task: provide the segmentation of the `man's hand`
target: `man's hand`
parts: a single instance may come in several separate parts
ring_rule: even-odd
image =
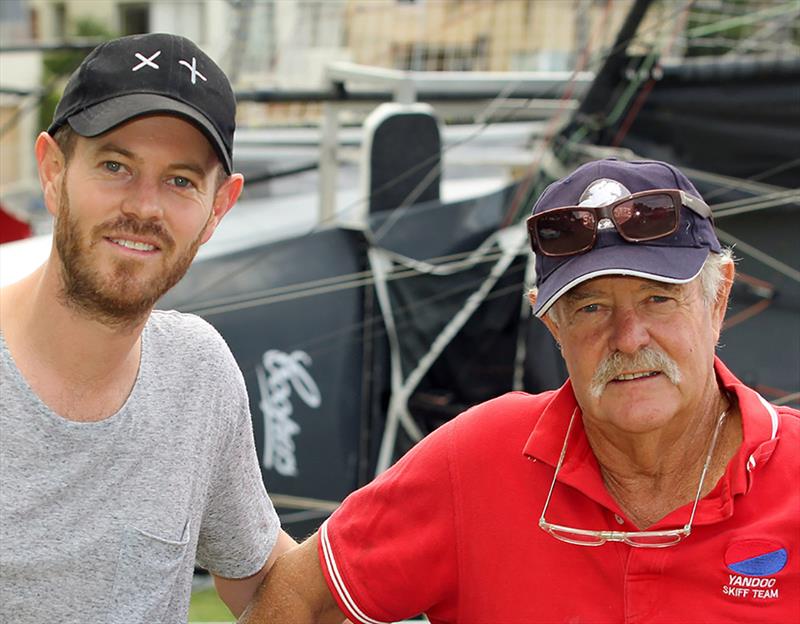
[[[239,624],[272,624],[278,622],[282,624],[340,624],[347,621],[330,593],[318,560],[318,535],[316,533],[302,544],[279,557],[270,570],[253,600],[239,620]]]

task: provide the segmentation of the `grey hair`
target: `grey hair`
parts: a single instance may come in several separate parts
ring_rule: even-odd
[[[707,306],[713,305],[717,300],[721,283],[724,278],[723,269],[725,266],[734,262],[733,252],[731,248],[723,248],[720,253],[709,253],[697,277],[699,281],[703,298]]]
[[[721,284],[724,277],[723,269],[727,265],[735,262],[732,249],[724,247],[720,253],[709,253],[697,276],[694,279],[699,281],[700,286],[703,299],[707,307],[712,306],[718,299]],[[545,314],[554,324],[559,324],[559,316],[557,310],[558,307],[555,301]],[[537,290],[535,287],[530,290],[530,294],[536,294]]]

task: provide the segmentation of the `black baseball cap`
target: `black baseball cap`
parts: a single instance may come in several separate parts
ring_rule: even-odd
[[[676,232],[669,236],[645,242],[627,242],[612,228],[599,231],[593,248],[584,253],[567,256],[551,257],[538,253],[535,259],[537,295],[533,313],[540,318],[561,296],[575,286],[596,277],[611,275],[633,276],[669,283],[687,283],[697,276],[710,252],[721,253],[721,248],[711,220],[682,205],[680,215],[680,224]],[[535,203],[532,214],[563,206],[594,206],[609,204],[630,194],[657,189],[677,189],[697,199],[703,199],[690,180],[679,169],[668,163],[652,160],[626,161],[609,158],[583,164],[568,176],[549,185]]]
[[[108,131],[122,123],[142,115],[165,113],[179,116],[195,124],[206,136],[217,153],[227,173],[232,173],[232,149],[235,126],[236,101],[228,78],[215,62],[190,40],[181,36],[163,33],[153,33],[123,37],[100,44],[84,60],[69,80],[48,131],[52,135],[66,123],[78,134],[85,137],[95,137]]]

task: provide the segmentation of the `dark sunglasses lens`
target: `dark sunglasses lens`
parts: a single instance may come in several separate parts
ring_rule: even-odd
[[[542,253],[555,256],[574,254],[587,248],[593,243],[596,224],[595,215],[591,211],[571,210],[559,210],[549,214],[544,214],[536,220],[535,227],[537,242]]]
[[[630,200],[617,205],[613,209],[614,219],[620,232],[629,238],[639,240],[652,240],[670,234],[676,229],[678,216],[678,208],[670,195],[655,194]]]

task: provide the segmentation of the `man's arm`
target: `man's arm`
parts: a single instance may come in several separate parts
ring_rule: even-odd
[[[318,532],[303,543],[279,558],[269,572],[252,602],[239,620],[239,624],[270,624],[278,622],[282,624],[340,624],[346,620],[329,590],[318,559]]]
[[[282,530],[280,530],[275,544],[264,566],[255,574],[249,577],[238,579],[233,579],[212,575],[217,592],[223,601],[235,616],[241,615],[247,605],[251,601],[259,586],[279,556],[298,546],[293,538]]]

